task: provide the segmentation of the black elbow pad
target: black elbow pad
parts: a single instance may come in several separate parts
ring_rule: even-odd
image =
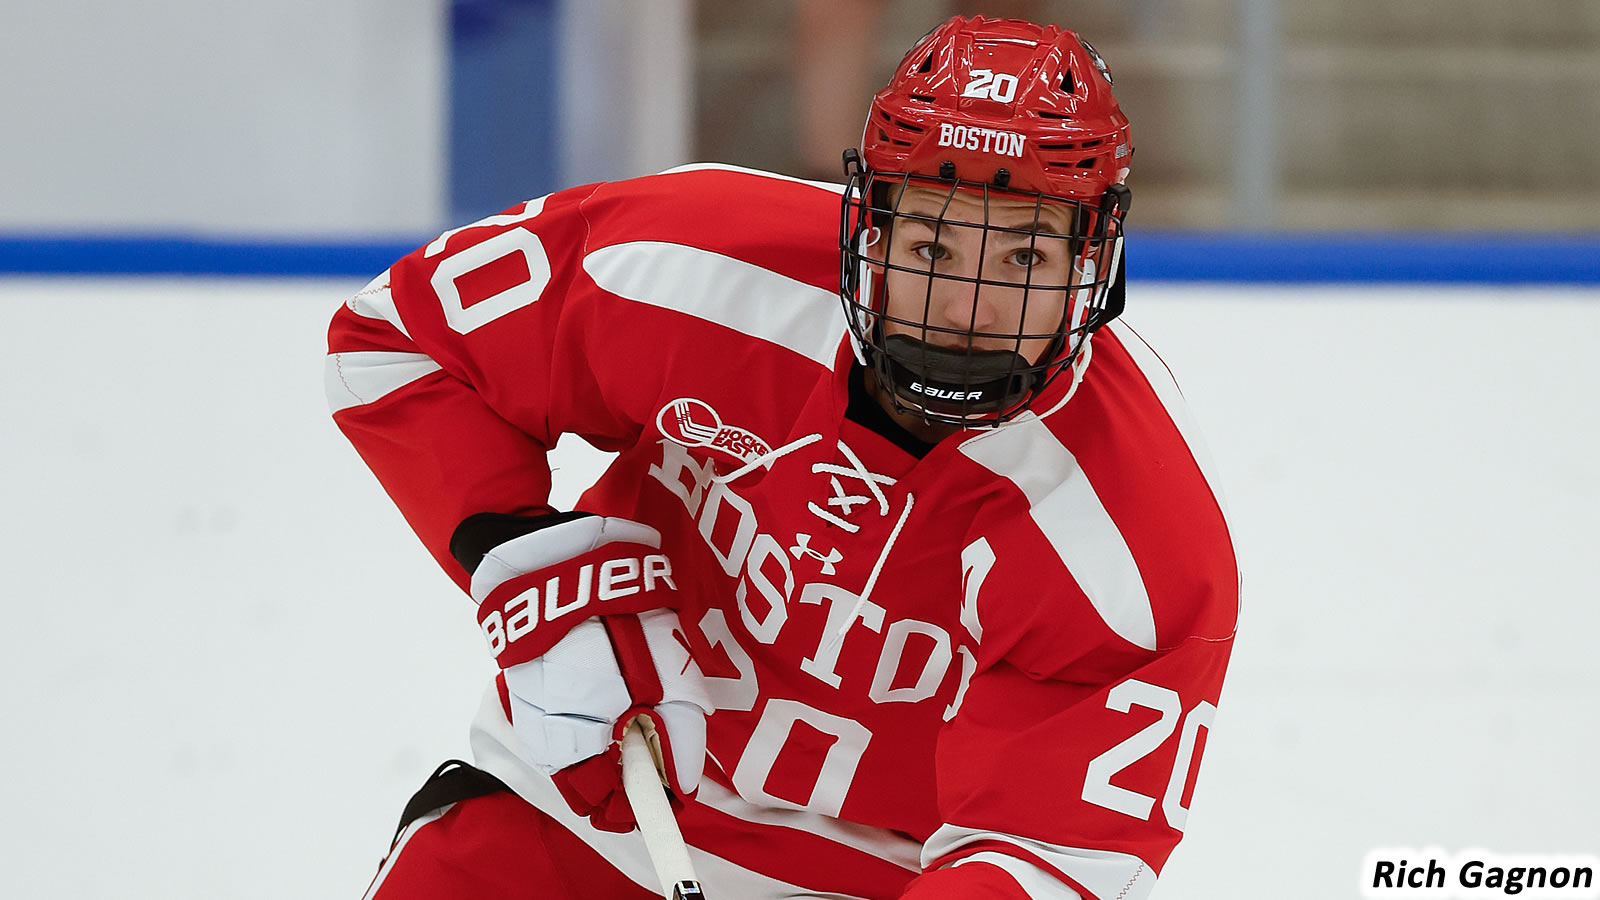
[[[481,513],[470,516],[461,522],[452,534],[449,544],[450,555],[470,574],[474,572],[486,554],[494,548],[515,538],[561,523],[593,515],[587,512],[571,511],[529,515],[498,513]]]

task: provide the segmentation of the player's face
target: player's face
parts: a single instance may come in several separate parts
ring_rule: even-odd
[[[1074,270],[1070,241],[1057,235],[1069,232],[1071,215],[1065,207],[1048,205],[1036,209],[1034,201],[991,195],[986,202],[982,195],[923,187],[908,187],[901,198],[886,247],[873,247],[873,254],[893,266],[882,273],[886,284],[885,333],[908,335],[950,349],[1011,350],[1035,364],[1049,348],[1065,317]],[[994,226],[1018,231],[995,231]],[[992,228],[985,235],[985,219]]]

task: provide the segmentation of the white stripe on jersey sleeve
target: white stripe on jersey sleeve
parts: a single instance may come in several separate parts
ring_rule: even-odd
[[[412,337],[399,316],[391,293],[390,270],[386,269],[349,300],[346,305],[352,312],[365,318],[387,321],[408,338]]]
[[[1107,326],[1126,350],[1166,410],[1194,458],[1226,520],[1228,516],[1227,503],[1220,486],[1221,482],[1216,476],[1216,467],[1205,441],[1190,409],[1169,369],[1156,353],[1133,328],[1119,319],[1114,321]]]
[[[968,863],[981,862],[997,866],[1007,872],[1023,889],[1031,900],[1082,900],[1081,895],[1055,877],[1024,860],[995,851],[983,851],[959,860],[952,864],[952,868]]]
[[[923,849],[924,867],[964,846],[980,842],[994,842],[1014,845],[1070,878],[1099,898],[1119,898],[1123,900],[1146,900],[1158,881],[1155,871],[1141,859],[1133,855],[1111,851],[1061,846],[1009,834],[971,829],[944,824],[930,837]],[[1034,898],[1073,897],[1077,894],[1057,879],[1037,867],[999,852],[984,851],[972,855],[968,859],[993,863],[1007,869]],[[1035,893],[1035,884],[1020,877],[1019,872],[1044,880],[1038,884],[1048,885],[1052,890],[1048,893]],[[1004,860],[1015,860],[1019,866],[1005,865]]]
[[[329,353],[325,361],[325,389],[331,412],[336,413],[346,409],[371,403],[408,384],[441,369],[440,365],[423,353],[372,351]]]
[[[1128,545],[1071,452],[1059,442],[1042,420],[1030,415],[961,443],[961,452],[994,473],[1013,482],[1030,502],[1030,514],[1108,627],[1125,640],[1147,650],[1156,650],[1155,622],[1149,595]]]
[[[583,260],[584,269],[600,288],[626,299],[691,315],[789,349],[831,369],[847,328],[837,294],[728,256],[682,244],[648,241],[615,244],[589,253]]]
[[[803,179],[766,171],[722,163],[692,163],[666,170],[659,174],[666,175],[702,171],[723,171],[741,173],[753,176],[808,185],[842,195],[846,185],[836,183]]]

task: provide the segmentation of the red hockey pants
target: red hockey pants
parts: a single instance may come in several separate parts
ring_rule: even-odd
[[[628,880],[573,834],[512,793],[501,791],[456,802],[441,815],[434,813],[412,822],[401,834],[363,900],[621,900],[650,900],[659,895]]]

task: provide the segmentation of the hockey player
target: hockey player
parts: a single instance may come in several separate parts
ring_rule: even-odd
[[[1189,799],[1231,648],[1239,580],[1223,512],[1176,387],[1156,354],[1122,322],[1121,253],[1132,142],[1102,59],[1073,32],[1021,22],[954,18],[920,40],[874,99],[843,188],[717,165],[562,190],[445,234],[396,263],[338,311],[331,326],[328,382],[334,417],[434,557],[471,597],[498,674],[472,727],[473,766],[442,767],[415,798],[369,898],[654,897],[654,874],[619,784],[617,739],[627,720],[646,715],[696,867],[712,898],[1145,898],[1185,827]],[[572,511],[550,509],[546,449],[569,433],[618,456]]]

